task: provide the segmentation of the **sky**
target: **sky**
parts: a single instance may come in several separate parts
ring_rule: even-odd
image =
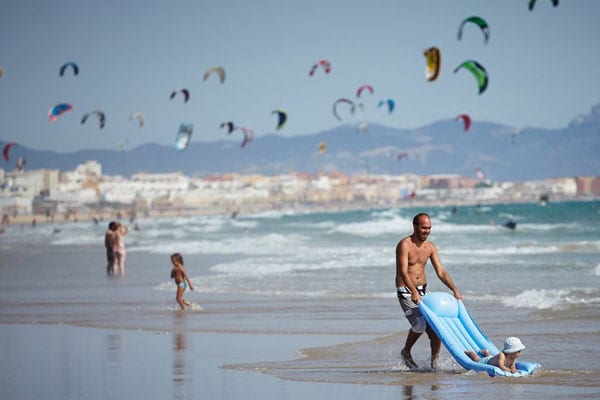
[[[130,149],[145,143],[173,144],[180,123],[193,123],[192,142],[241,141],[242,133],[238,130],[229,135],[219,125],[226,121],[252,128],[257,137],[273,133],[284,136],[304,135],[364,121],[401,129],[414,129],[467,112],[473,120],[500,123],[519,130],[528,127],[559,129],[600,102],[600,23],[600,0],[561,1],[557,8],[548,0],[537,0],[534,10],[528,11],[529,0],[301,0],[179,0],[175,1],[113,0],[94,1],[78,0],[5,0],[0,17],[0,140],[40,150],[52,150],[60,153],[83,149]],[[487,90],[479,95],[475,78],[468,70],[452,71],[465,60],[475,60],[485,67],[490,78]],[[434,46],[441,50],[441,74],[435,82],[426,80],[424,50]],[[461,41],[456,37],[461,22],[472,15],[484,18],[491,29],[488,44],[475,24],[465,25]],[[343,105],[338,108],[343,121],[338,121],[332,114],[332,103],[343,96],[364,105],[353,116]],[[75,107],[51,123],[47,112],[58,103],[70,103]],[[203,80],[204,70],[221,65],[227,73],[223,85],[214,74]],[[95,115],[81,125],[82,116],[97,109],[106,114],[106,125],[101,130]],[[276,130],[275,109],[285,109],[289,118],[282,130]],[[329,75],[319,68],[312,77],[307,73],[320,58],[331,62]],[[59,77],[60,66],[69,61],[77,62],[80,70],[76,76],[69,70]],[[391,114],[377,103],[388,98],[394,99],[396,108]],[[374,87],[374,95],[366,92],[357,100],[356,89],[365,83]],[[191,92],[187,104],[180,93],[171,99],[171,92],[185,87]],[[147,123],[140,128],[130,115],[142,111]]]

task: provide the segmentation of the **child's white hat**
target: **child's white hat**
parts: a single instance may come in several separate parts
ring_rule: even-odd
[[[508,337],[504,342],[504,347],[503,352],[508,353],[514,353],[522,350],[526,348],[525,347],[522,343],[520,339],[516,337]]]

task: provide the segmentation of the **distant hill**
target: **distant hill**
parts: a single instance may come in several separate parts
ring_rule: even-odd
[[[351,174],[370,172],[376,174],[384,173],[447,174],[474,176],[477,168],[481,168],[489,179],[497,181],[520,181],[565,176],[600,175],[600,103],[587,114],[577,116],[566,128],[555,130],[529,128],[519,131],[510,127],[476,120],[468,132],[463,131],[461,122],[454,120],[444,120],[413,130],[403,130],[369,123],[367,130],[359,131],[356,126],[343,125],[333,129],[309,135],[286,137],[285,133],[269,134],[258,137],[248,146],[242,149],[239,141],[192,142],[185,151],[177,152],[172,146],[147,144],[126,151],[84,150],[64,154],[48,151],[37,151],[20,146],[13,148],[18,155],[27,158],[27,169],[51,168],[67,171],[88,160],[96,160],[102,165],[103,174],[128,176],[141,171],[152,173],[180,171],[189,176],[234,172],[245,174],[256,173],[271,175],[295,171],[309,173],[339,171]],[[318,144],[323,141],[327,143],[327,153],[318,154]],[[398,153],[407,153],[409,157],[397,160]],[[6,169],[9,164],[3,160],[0,166]]]

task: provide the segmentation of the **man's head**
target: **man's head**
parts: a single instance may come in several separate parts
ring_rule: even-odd
[[[431,221],[429,215],[425,213],[418,213],[413,219],[413,224],[414,234],[418,239],[422,241],[426,241],[431,231]]]

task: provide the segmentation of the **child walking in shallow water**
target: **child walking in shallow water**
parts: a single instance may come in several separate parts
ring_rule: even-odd
[[[170,256],[171,260],[173,266],[170,275],[172,279],[174,279],[176,286],[177,284],[176,299],[177,303],[179,304],[182,310],[187,306],[191,306],[191,304],[183,299],[183,294],[188,285],[191,291],[195,290],[190,280],[184,267],[184,263],[182,255],[178,253],[175,253]]]

